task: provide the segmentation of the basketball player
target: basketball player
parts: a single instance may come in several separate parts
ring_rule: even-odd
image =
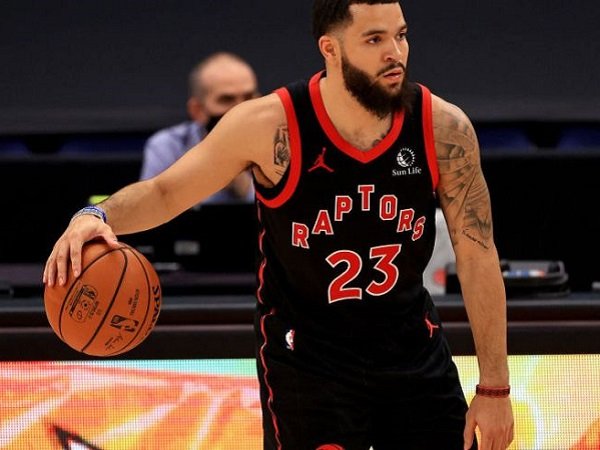
[[[480,450],[506,449],[514,435],[507,362],[505,296],[498,258],[493,240],[489,194],[481,171],[477,141],[471,122],[459,108],[430,93],[426,87],[408,81],[406,71],[408,56],[407,25],[398,1],[315,0],[312,25],[327,70],[259,99],[247,101],[228,112],[206,139],[157,177],[125,187],[97,207],[78,213],[54,247],[43,274],[46,284],[64,283],[69,260],[75,277],[80,272],[82,243],[100,235],[110,242],[120,235],[149,229],[169,220],[226,185],[237,174],[250,167],[255,179],[260,227],[256,327],[258,368],[261,390],[265,449],[429,450],[478,448],[473,434],[477,426],[481,432]],[[422,282],[422,273],[433,251],[436,201],[442,206],[452,238],[462,290],[474,337],[480,372],[480,384],[468,410],[438,314]]]

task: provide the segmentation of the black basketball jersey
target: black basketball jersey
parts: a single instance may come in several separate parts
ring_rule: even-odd
[[[262,257],[258,272],[259,284],[257,295],[260,309],[286,318],[298,328],[302,327],[324,333],[375,333],[378,326],[392,317],[406,317],[412,311],[421,310],[425,295],[422,274],[432,254],[435,237],[435,193],[438,177],[437,160],[434,147],[430,93],[424,86],[410,83],[415,93],[411,111],[400,111],[394,115],[390,131],[375,147],[367,151],[356,149],[338,133],[327,114],[320,94],[319,81],[325,72],[320,72],[307,81],[297,82],[276,91],[285,107],[289,135],[290,163],[282,180],[275,188],[256,187],[259,218],[259,246]]]

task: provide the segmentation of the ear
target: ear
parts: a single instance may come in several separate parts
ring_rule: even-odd
[[[204,124],[207,118],[206,113],[202,104],[196,97],[190,97],[187,102],[187,111],[190,118],[196,122]]]
[[[341,52],[340,53],[339,43],[336,38],[329,35],[324,35],[319,38],[318,45],[319,49],[326,62],[331,63],[335,62],[339,56]]]

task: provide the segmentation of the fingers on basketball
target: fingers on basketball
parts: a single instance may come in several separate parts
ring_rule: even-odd
[[[59,338],[75,350],[90,355],[107,357],[117,355],[131,350],[143,342],[154,328],[161,308],[162,296],[159,278],[150,261],[135,249],[123,243],[116,247],[108,245],[104,240],[96,240],[85,244],[82,250],[82,272],[76,279],[70,272],[67,282],[62,286],[46,287],[44,293],[44,304],[47,318],[52,328]]]

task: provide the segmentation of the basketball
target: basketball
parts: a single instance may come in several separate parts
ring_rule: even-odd
[[[70,270],[67,282],[62,286],[56,284],[52,287],[46,286],[44,293],[44,303],[46,315],[53,330],[61,340],[74,349],[82,353],[95,356],[108,357],[124,353],[134,348],[144,341],[155,326],[161,307],[162,296],[159,278],[151,263],[140,252],[121,242],[118,248],[110,247],[104,240],[94,240],[83,245],[81,273],[76,279]]]

